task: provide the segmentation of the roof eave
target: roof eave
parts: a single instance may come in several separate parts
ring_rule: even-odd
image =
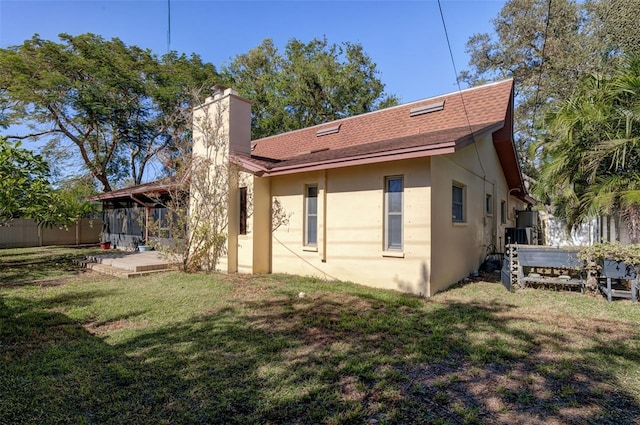
[[[510,192],[518,190],[518,194],[513,195],[527,203],[534,205],[538,202],[529,195],[525,186],[521,167],[513,137],[513,129],[514,125],[513,121],[514,111],[514,89],[512,86],[509,104],[507,109],[503,126],[493,132],[493,142],[507,182]]]
[[[252,161],[249,157],[238,155],[231,155],[230,160],[237,165],[238,165],[247,171],[259,177],[263,175],[267,170],[266,168]]]
[[[402,149],[397,150],[345,157],[322,161],[317,161],[296,165],[277,167],[265,172],[266,176],[274,176],[299,173],[319,170],[371,164],[389,161],[415,158],[454,153],[456,147],[454,141],[433,145]]]
[[[175,183],[173,184],[163,184],[154,186],[147,184],[106,192],[86,198],[89,201],[99,201],[116,199],[120,198],[127,199],[134,195],[143,195],[153,193],[168,193],[170,190],[178,188],[185,183]]]

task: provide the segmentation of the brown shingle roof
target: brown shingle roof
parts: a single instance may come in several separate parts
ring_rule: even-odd
[[[512,80],[504,81],[432,98],[343,119],[324,124],[261,139],[252,142],[253,156],[282,160],[292,158],[301,154],[323,150],[335,150],[382,141],[389,141],[422,134],[444,134],[448,131],[504,122],[509,105],[512,87]],[[444,102],[444,109],[438,111],[411,117],[410,111],[421,106],[430,105],[438,102]],[[340,125],[339,132],[317,137],[316,131]]]
[[[325,168],[330,164],[337,164],[366,157],[377,157],[389,160],[398,155],[424,156],[432,154],[449,153],[454,152],[456,148],[472,143],[474,137],[487,131],[494,130],[502,127],[501,123],[485,124],[446,130],[417,134],[335,149],[321,150],[314,152],[306,153],[282,160],[275,160],[264,158],[251,157],[250,163],[258,167],[260,171],[277,174],[302,168],[306,168],[313,164],[319,168]],[[236,156],[235,161],[243,165],[247,165],[242,157]]]

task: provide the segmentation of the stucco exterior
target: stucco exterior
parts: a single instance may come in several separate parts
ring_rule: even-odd
[[[351,281],[377,287],[426,295],[430,295],[447,287],[478,269],[486,254],[488,245],[503,246],[504,227],[514,227],[513,210],[522,208],[523,202],[510,195],[489,136],[478,140],[479,161],[475,146],[470,146],[455,154],[281,176],[271,177],[271,196],[278,199],[286,212],[290,215],[289,223],[273,232],[271,272],[296,274]],[[405,182],[403,205],[403,248],[401,252],[384,250],[384,179],[388,176],[402,176]],[[318,243],[314,248],[304,245],[304,188],[309,184],[318,186]],[[453,223],[451,213],[451,187],[454,182],[466,185],[466,218],[464,223]],[[507,215],[502,224],[499,210],[501,201],[508,202]],[[485,211],[487,193],[494,203],[489,214]]]
[[[513,102],[510,82],[468,92],[468,99],[484,104],[466,107],[479,116],[448,125],[445,112],[455,121],[461,119],[461,102],[453,95],[439,102],[398,107],[357,118],[339,121],[333,126],[288,133],[252,143],[248,138],[250,113],[248,103],[229,90],[211,99],[195,116],[215,116],[226,146],[221,162],[228,164],[228,224],[227,253],[218,266],[227,272],[266,273],[287,273],[342,280],[429,296],[444,289],[478,269],[491,245],[500,252],[504,246],[504,228],[514,226],[514,211],[524,206],[525,193],[513,147],[511,121]],[[389,114],[395,114],[392,121],[404,136],[392,140],[393,128],[375,127],[378,120],[388,119]],[[352,127],[358,129],[362,141],[355,143],[349,136]],[[416,118],[424,104],[436,114]],[[257,145],[265,155],[271,152],[279,158],[269,158],[251,153]],[[453,218],[452,209],[462,208],[463,217]],[[194,125],[195,144],[203,138]],[[194,153],[207,155],[200,146],[194,146]],[[372,141],[361,134],[368,127]],[[408,132],[401,120],[416,128]],[[453,184],[458,188],[454,207]],[[247,194],[248,201],[241,201],[241,191]],[[437,131],[429,132],[429,125],[437,126]],[[310,149],[301,152],[297,143]],[[286,156],[287,145],[292,153]]]
[[[290,216],[288,226],[282,226],[273,232],[272,251],[272,271],[278,273],[290,273],[357,282],[372,286],[425,294],[428,278],[425,273],[430,261],[431,224],[430,219],[430,176],[429,157],[410,160],[327,170],[301,174],[271,177],[271,195],[279,200],[283,208]],[[401,176],[404,180],[404,196],[403,249],[399,251],[384,250],[384,183],[387,176]],[[318,238],[316,246],[304,246],[304,190],[307,185],[318,185]]]
[[[524,203],[515,197],[509,195],[509,190],[489,134],[477,139],[475,143],[454,154],[432,157],[432,215],[433,222],[441,224],[433,227],[432,240],[434,246],[430,293],[435,293],[477,270],[484,259],[489,245],[493,245],[503,253],[505,227],[514,227],[515,223],[514,211],[523,207]],[[464,187],[465,209],[463,222],[453,222],[451,211],[453,183]],[[501,204],[504,200],[505,204],[504,224],[501,218]],[[491,211],[487,212],[487,195],[491,197]]]

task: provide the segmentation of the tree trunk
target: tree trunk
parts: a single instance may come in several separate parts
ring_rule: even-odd
[[[624,209],[622,213],[622,217],[627,227],[629,239],[632,244],[636,244],[640,243],[640,205],[636,204],[632,204]]]
[[[102,185],[103,187],[103,192],[110,192],[112,189],[108,180],[107,176],[104,174],[96,174],[95,177]]]

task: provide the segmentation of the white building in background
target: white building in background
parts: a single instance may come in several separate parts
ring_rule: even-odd
[[[541,228],[544,238],[544,244],[550,246],[586,246],[601,242],[620,243],[625,245],[631,243],[626,226],[621,219],[611,216],[605,216],[595,217],[568,232],[566,221],[557,217],[552,214],[545,211],[540,211],[539,213]]]

